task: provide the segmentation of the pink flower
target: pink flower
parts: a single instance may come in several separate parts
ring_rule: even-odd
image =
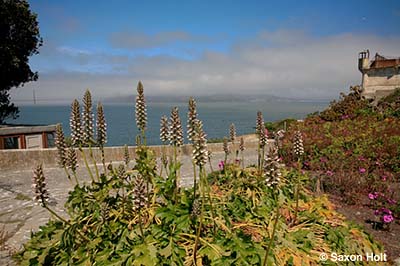
[[[321,163],[325,163],[328,162],[327,158],[325,157],[321,157],[320,160]]]
[[[368,198],[372,200],[376,199],[375,195],[373,193],[369,193],[368,196]]]
[[[390,214],[388,215],[384,215],[382,219],[384,223],[391,223],[394,219],[392,215]]]
[[[381,179],[382,177],[382,181],[386,181],[387,177],[387,175],[382,175]]]
[[[363,174],[364,173],[366,172],[366,169],[364,168],[359,168],[359,173]]]
[[[329,176],[333,176],[333,172],[329,170],[327,172],[326,170],[326,175]]]
[[[357,159],[360,161],[365,161],[365,158],[362,156],[361,156]]]
[[[218,165],[219,169],[222,170],[224,169],[224,161],[220,161]]]

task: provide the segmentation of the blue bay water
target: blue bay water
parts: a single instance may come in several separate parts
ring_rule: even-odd
[[[325,109],[329,103],[319,102],[255,102],[251,103],[247,102],[197,102],[197,108],[198,116],[203,122],[205,131],[209,138],[221,138],[229,135],[229,124],[234,123],[236,127],[238,135],[250,133],[254,132],[257,110],[262,111],[264,116],[264,121],[274,121],[286,118],[290,118],[303,119],[307,114]],[[107,146],[134,145],[135,141],[135,137],[138,132],[135,122],[134,105],[122,104],[105,104],[104,109],[107,122],[107,129],[108,139]],[[51,124],[62,123],[66,137],[70,134],[69,124],[70,110],[70,105],[27,105],[25,106],[20,106],[20,117],[16,120],[12,121],[8,121],[9,123],[30,124]],[[148,118],[147,143],[151,145],[161,144],[159,137],[159,126],[161,116],[165,114],[169,117],[172,106],[178,106],[185,133],[186,131],[187,109],[187,103],[148,103],[147,108]]]

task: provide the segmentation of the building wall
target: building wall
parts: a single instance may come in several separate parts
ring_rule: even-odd
[[[395,89],[400,87],[400,68],[393,67],[391,68],[377,68],[363,69],[363,76],[362,80],[363,94],[366,98],[380,98],[385,96],[391,93]]]

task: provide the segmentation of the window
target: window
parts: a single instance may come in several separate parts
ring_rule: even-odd
[[[19,149],[19,137],[5,137],[4,140],[4,149]]]
[[[47,136],[47,140],[48,148],[51,148],[55,146],[55,141],[54,134],[52,133],[48,133],[46,134]]]

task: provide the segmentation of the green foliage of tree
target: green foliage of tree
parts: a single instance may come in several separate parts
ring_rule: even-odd
[[[38,53],[38,49],[42,44],[42,39],[40,36],[37,15],[31,12],[29,4],[26,0],[0,0],[0,78],[0,123],[4,123],[6,119],[10,118],[14,119],[18,117],[19,110],[10,100],[9,90],[15,87],[23,86],[25,83],[37,80],[38,76],[37,72],[33,72],[30,68],[29,64],[29,57]]]

